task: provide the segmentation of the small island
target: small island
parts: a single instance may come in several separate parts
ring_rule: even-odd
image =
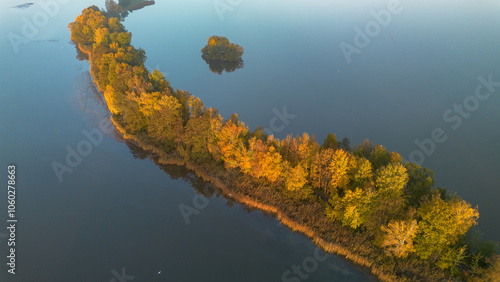
[[[231,43],[225,36],[213,36],[209,37],[207,45],[201,49],[203,59],[208,60],[228,62],[236,62],[240,61],[244,51],[243,47],[237,44]]]

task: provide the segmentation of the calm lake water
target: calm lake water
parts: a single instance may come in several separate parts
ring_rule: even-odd
[[[156,4],[131,13],[123,24],[133,35],[133,45],[147,51],[147,68],[161,70],[174,87],[190,91],[227,118],[234,111],[252,129],[258,126],[265,126],[278,137],[305,132],[316,135],[320,142],[333,131],[339,139],[348,136],[355,145],[367,138],[401,154],[406,158],[424,156],[423,165],[436,171],[437,184],[457,193],[474,205],[479,205],[479,226],[486,239],[500,240],[497,216],[500,212],[500,153],[496,146],[500,137],[500,86],[485,100],[471,98],[480,82],[478,76],[500,82],[500,38],[498,34],[500,5],[497,1],[401,1],[381,28],[368,30],[373,36],[347,60],[340,47],[342,41],[355,47],[356,26],[364,30],[374,19],[371,13],[386,9],[391,1],[357,1],[353,3],[326,1],[232,1],[229,10],[221,14],[213,6],[228,1],[166,1],[158,0]],[[5,227],[0,230],[0,281],[119,281],[118,277],[143,281],[281,281],[282,273],[315,257],[315,246],[301,234],[293,233],[270,215],[248,210],[219,194],[217,190],[181,168],[158,166],[141,151],[126,143],[113,133],[106,134],[74,170],[59,181],[50,165],[55,161],[65,163],[68,146],[74,150],[86,138],[81,132],[95,129],[109,116],[90,80],[88,62],[77,60],[67,25],[89,5],[104,7],[104,1],[68,1],[46,12],[41,0],[24,9],[12,8],[24,2],[9,0],[0,3],[0,164],[5,170],[0,179],[6,184],[7,164],[17,165],[17,273],[15,277],[6,272],[7,240]],[[224,35],[244,47],[244,67],[231,73],[213,74],[199,52],[209,35]],[[309,274],[308,281],[364,281],[371,279],[358,268],[332,255]],[[207,195],[209,204],[186,223],[178,208],[180,204],[192,206],[197,195]],[[441,128],[448,138],[427,155],[414,142],[431,138],[435,128]],[[5,193],[0,202],[2,225],[6,226],[7,201]],[[461,114],[453,112],[454,104],[465,106],[461,125],[456,121]],[[275,117],[284,110],[293,117],[285,124]],[[453,121],[442,119],[449,108],[453,111],[447,117]],[[27,43],[18,38],[31,35]],[[18,44],[10,44],[13,37]]]

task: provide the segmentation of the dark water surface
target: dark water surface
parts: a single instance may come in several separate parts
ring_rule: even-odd
[[[212,1],[159,1],[155,5],[131,13],[123,24],[133,35],[133,44],[146,50],[148,68],[161,70],[174,87],[189,91],[203,100],[205,105],[218,108],[225,118],[235,111],[251,129],[263,125],[279,137],[306,132],[316,135],[320,143],[331,131],[341,138],[347,135],[355,145],[367,138],[402,154],[407,160],[418,147],[414,142],[430,138],[434,128],[442,128],[448,138],[426,157],[423,164],[436,172],[437,184],[457,192],[473,205],[479,204],[481,230],[487,239],[500,240],[496,216],[499,212],[500,153],[496,147],[500,136],[500,87],[474,109],[455,131],[442,115],[474,93],[480,76],[500,82],[500,38],[498,34],[500,5],[495,1],[483,1],[479,4],[468,1],[401,1],[402,12],[392,15],[389,23],[348,63],[339,46],[343,42],[354,45],[355,27],[363,28],[374,18],[369,12],[387,9],[387,1],[357,1],[353,3],[322,1],[243,1],[219,17]],[[17,273],[15,277],[6,272],[7,241],[1,236],[0,281],[111,281],[123,277],[137,281],[280,281],[284,272],[314,258],[315,246],[304,236],[290,231],[271,216],[255,211],[250,212],[220,195],[217,189],[204,183],[182,168],[158,166],[142,152],[111,132],[102,139],[71,173],[65,173],[60,183],[51,166],[53,162],[66,163],[67,148],[76,149],[86,138],[82,132],[95,130],[108,114],[90,80],[88,62],[78,60],[66,26],[89,5],[104,7],[104,2],[68,1],[46,11],[41,0],[24,9],[11,8],[24,3],[8,0],[0,3],[0,163],[5,170],[0,179],[6,184],[7,164],[17,165]],[[208,37],[215,34],[224,36],[245,47],[244,68],[220,75],[211,72],[200,52]],[[331,256],[308,275],[307,281],[363,281],[370,279],[357,268],[335,256]],[[208,205],[186,223],[178,208],[181,203],[193,208],[196,195],[208,196]],[[287,124],[269,125],[283,108],[295,117]],[[6,225],[6,192],[0,201],[0,216]],[[26,42],[18,38],[27,34],[31,36]],[[27,22],[36,27],[30,31]],[[8,234],[2,226],[0,234]]]

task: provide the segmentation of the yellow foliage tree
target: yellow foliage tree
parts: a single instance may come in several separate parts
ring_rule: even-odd
[[[472,208],[470,204],[458,198],[455,198],[447,202],[441,199],[440,195],[435,194],[431,198],[427,198],[422,204],[417,211],[418,216],[422,219],[419,222],[419,231],[415,240],[417,253],[422,259],[426,259],[432,255],[438,255],[445,248],[457,242],[460,236],[464,235],[471,226],[476,225],[479,214],[476,208]]]
[[[105,90],[104,93],[104,97],[109,109],[112,114],[116,115],[121,113],[121,109],[123,108],[123,99],[124,95],[114,89],[112,86],[108,85]]]
[[[398,163],[390,163],[386,166],[382,167],[377,171],[376,176],[376,186],[379,192],[387,196],[398,196],[402,194],[403,189],[408,182],[409,178],[406,168],[402,164]]]
[[[106,18],[100,11],[96,6],[93,6],[83,10],[82,14],[77,17],[74,22],[70,23],[69,27],[71,31],[71,39],[76,42],[80,43],[84,45],[91,46],[94,42],[95,36],[94,32],[100,28],[106,26],[108,22]]]
[[[353,186],[358,187],[368,187],[373,185],[373,174],[372,165],[369,160],[360,157],[356,157],[355,164],[356,162],[356,166],[354,170],[353,177]]]
[[[104,44],[107,46],[109,43],[109,29],[105,27],[100,27],[102,28],[98,28],[95,32],[95,36],[94,34],[95,39],[94,40],[96,44]]]
[[[459,271],[459,266],[464,263],[465,258],[467,257],[466,250],[466,246],[457,247],[447,248],[442,253],[439,259],[435,264],[442,269],[449,269],[452,274],[457,274]]]
[[[307,183],[307,172],[305,168],[301,165],[299,164],[298,166],[292,167],[288,165],[287,164],[286,176],[285,185],[287,189],[288,190],[293,192],[298,191]]]
[[[382,244],[382,247],[384,247],[387,253],[391,254],[397,257],[405,258],[408,254],[416,251],[413,244],[413,241],[416,236],[418,227],[417,222],[415,219],[408,221],[399,220],[391,221],[388,225],[380,227],[384,233]]]
[[[177,129],[182,126],[182,122],[180,114],[181,105],[175,97],[165,95],[156,101],[148,103],[152,109],[147,111],[149,119],[148,128],[148,134],[152,137],[161,142],[169,141],[173,141],[177,134]]]
[[[350,180],[349,173],[355,166],[355,161],[352,155],[341,149],[337,149],[332,156],[332,160],[329,167],[332,176],[330,184],[330,188],[332,189],[332,193],[334,193],[340,188],[345,188],[349,184]]]
[[[401,163],[402,161],[402,157],[399,153],[392,151],[394,152],[391,152],[390,158],[390,162],[393,163]]]
[[[343,198],[340,198],[335,192],[329,201],[330,205],[327,207],[326,214],[329,218],[338,220],[345,226],[349,226],[354,229],[357,228],[365,223],[372,207],[374,198],[376,197],[376,192],[371,189],[365,190],[357,188],[353,191],[351,190],[347,190]]]
[[[245,161],[244,154],[246,153],[246,149],[244,145],[242,137],[248,134],[248,129],[243,122],[239,122],[236,123],[229,121],[222,126],[220,131],[216,133],[217,142],[223,160],[224,160],[226,167],[231,168],[235,168],[240,167],[240,164]]]
[[[281,156],[276,150],[273,145],[269,145],[254,137],[249,140],[249,148],[244,158],[246,160],[241,169],[246,173],[258,178],[264,178],[271,182],[275,182],[279,180],[283,169],[283,164]]]

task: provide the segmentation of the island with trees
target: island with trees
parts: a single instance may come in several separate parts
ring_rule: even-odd
[[[225,37],[221,36],[214,36],[216,35],[209,37],[207,45],[202,48],[201,50],[203,58],[209,60],[229,62],[235,62],[240,60],[245,50],[240,45],[232,43]]]
[[[214,73],[221,75],[225,71],[229,73],[241,68],[244,66],[244,62],[242,58],[244,51],[243,47],[237,44],[232,43],[225,37],[215,35],[208,38],[207,45],[201,49],[202,55],[203,60],[209,65],[210,70]]]
[[[159,163],[182,165],[192,170],[206,181],[214,184],[230,197],[247,206],[276,214],[282,223],[294,230],[305,234],[326,251],[340,255],[366,268],[382,281],[417,281],[470,280],[489,281],[500,274],[500,262],[495,243],[482,241],[475,226],[479,215],[477,207],[473,207],[458,196],[434,185],[434,172],[415,163],[403,162],[399,153],[387,151],[382,145],[373,145],[369,140],[351,148],[347,138],[340,143],[334,134],[329,134],[321,145],[308,133],[281,139],[266,135],[261,127],[252,131],[234,114],[225,120],[214,108],[204,106],[202,101],[187,91],[173,88],[159,70],[149,72],[144,65],[146,57],[144,50],[131,46],[131,35],[116,17],[108,17],[95,6],[90,6],[69,25],[72,39],[81,51],[88,55],[93,81],[103,94],[115,125],[125,138],[154,153]],[[206,51],[211,56],[219,56],[234,59],[239,52],[220,55]],[[293,273],[282,280],[294,281]]]

